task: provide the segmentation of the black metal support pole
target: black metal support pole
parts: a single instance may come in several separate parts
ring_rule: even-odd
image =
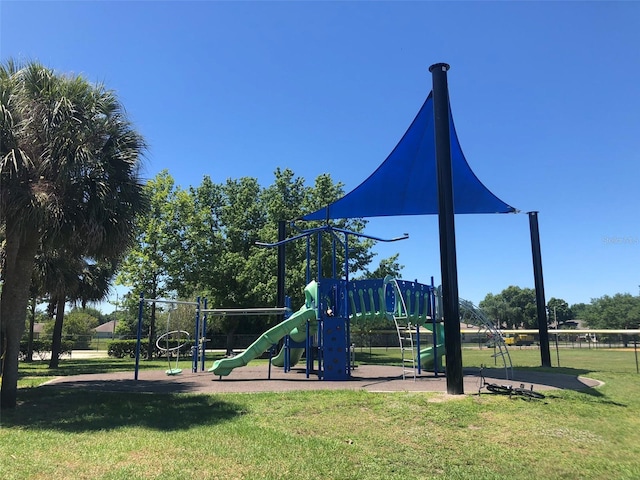
[[[539,334],[541,358],[541,363],[543,367],[551,367],[550,351],[544,287],[541,254],[538,221],[538,212],[533,212],[528,212],[530,227],[531,242],[536,296],[537,315]]]
[[[285,307],[285,244],[283,243],[278,245],[277,256],[277,307]],[[286,238],[286,222],[281,219],[278,223],[278,242],[283,242]],[[281,319],[281,321],[284,320],[284,313]]]
[[[459,312],[459,303],[456,254],[453,193],[449,117],[449,100],[448,95],[447,72],[449,65],[442,63],[432,65],[429,69],[432,74],[433,88],[435,140],[438,194],[440,254],[441,264],[443,308],[445,337],[446,374],[447,392],[453,394],[464,394]]]

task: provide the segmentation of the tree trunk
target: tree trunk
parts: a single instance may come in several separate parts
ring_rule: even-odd
[[[227,332],[226,339],[226,356],[233,356],[234,354],[234,344],[235,334],[236,328],[232,328]]]
[[[29,292],[34,261],[39,241],[38,231],[21,232],[19,228],[7,218],[6,225],[5,264],[5,280],[0,298],[0,328],[4,333],[6,346],[0,395],[0,409],[15,408],[17,401],[17,390],[20,343],[25,327],[29,297]]]
[[[155,326],[156,322],[155,320],[156,316],[156,304],[154,301],[151,305],[151,310],[150,321],[148,342],[147,355],[147,360],[152,360],[154,351],[155,343],[156,330]],[[152,298],[156,298],[155,296]]]
[[[30,300],[29,311],[29,331],[27,349],[26,357],[24,361],[30,364],[33,360],[33,346],[34,334],[35,316],[37,301],[36,297],[32,297]]]
[[[62,336],[64,316],[64,310],[66,302],[66,296],[63,294],[57,298],[55,320],[52,338],[51,351],[51,356],[49,364],[49,368],[58,368],[62,342]]]

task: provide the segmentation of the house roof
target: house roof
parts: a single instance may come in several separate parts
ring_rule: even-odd
[[[97,333],[113,333],[115,329],[117,321],[113,320],[100,325],[93,330]]]

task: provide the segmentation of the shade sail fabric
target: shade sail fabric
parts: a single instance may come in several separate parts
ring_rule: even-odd
[[[348,194],[331,204],[317,211],[304,216],[302,220],[325,220],[343,218],[355,218],[412,215],[429,215],[438,213],[438,203],[434,121],[432,92],[430,93],[408,130],[386,160],[362,183]],[[449,112],[450,124],[454,212],[458,214],[503,213],[517,212],[515,208],[502,201],[484,186],[470,168],[461,149],[450,110]]]

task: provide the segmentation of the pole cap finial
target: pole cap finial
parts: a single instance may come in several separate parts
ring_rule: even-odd
[[[431,65],[429,68],[429,72],[433,72],[433,70],[438,69],[442,69],[443,71],[447,71],[450,69],[450,65],[446,63],[438,63]]]

